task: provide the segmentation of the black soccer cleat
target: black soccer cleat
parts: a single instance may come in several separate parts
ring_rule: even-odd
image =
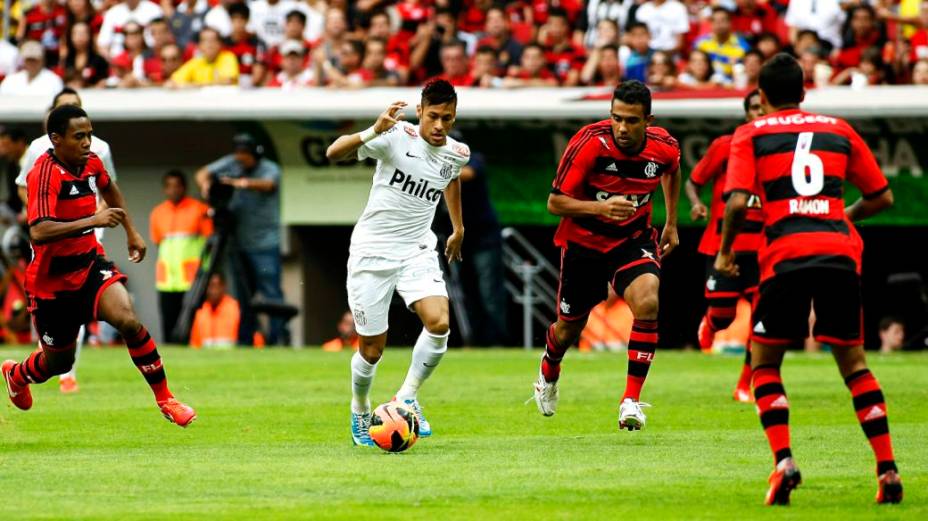
[[[890,470],[879,476],[878,481],[878,490],[875,501],[879,504],[896,504],[901,502],[903,498],[903,489],[901,479],[896,471]]]
[[[790,492],[801,484],[801,475],[799,470],[794,463],[792,458],[790,457],[782,460],[777,466],[769,478],[770,487],[766,495],[765,502],[766,505],[790,505]]]

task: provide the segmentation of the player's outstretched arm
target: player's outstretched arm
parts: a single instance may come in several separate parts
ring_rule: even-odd
[[[744,222],[747,211],[749,194],[743,191],[732,191],[729,196],[726,206],[723,222],[720,247],[715,263],[715,269],[728,276],[738,276],[738,267],[734,262],[733,243]]]
[[[462,255],[461,250],[464,234],[463,216],[461,194],[461,180],[459,176],[449,184],[444,192],[445,201],[449,212],[449,216],[452,224],[452,235],[447,239],[445,253],[448,263],[462,260]]]
[[[678,217],[678,205],[680,192],[681,174],[678,167],[674,173],[662,176],[661,181],[665,201],[666,211],[666,218],[664,227],[662,233],[660,244],[662,254],[667,256],[679,243],[679,239],[677,227]]]
[[[868,218],[889,208],[893,205],[894,199],[892,191],[888,187],[885,191],[874,197],[868,198],[861,198],[856,201],[845,209],[845,213],[850,220],[856,222]]]
[[[401,111],[407,106],[407,102],[397,101],[392,104],[378,117],[373,126],[361,132],[341,136],[327,148],[326,155],[329,160],[337,162],[346,159],[353,154],[364,144],[390,129],[405,117]]]
[[[589,201],[579,200],[561,193],[551,193],[549,197],[547,207],[549,213],[561,217],[602,217],[614,220],[623,220],[633,216],[636,210],[634,203],[620,196],[613,196],[603,201]]]
[[[127,240],[127,246],[129,254],[129,260],[134,263],[142,262],[148,249],[142,236],[136,229],[126,208],[126,203],[123,195],[115,182],[111,180],[100,192],[104,201],[109,208],[104,211],[117,210],[122,211],[123,218],[121,222],[126,232]]]

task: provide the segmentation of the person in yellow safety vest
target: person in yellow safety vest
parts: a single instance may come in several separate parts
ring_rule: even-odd
[[[178,170],[171,170],[164,175],[162,183],[166,200],[154,208],[150,216],[150,233],[152,242],[158,246],[158,256],[156,268],[156,288],[159,294],[159,305],[161,316],[163,342],[182,343],[187,339],[174,338],[173,331],[181,309],[185,293],[190,289],[196,274],[206,239],[214,231],[207,205],[186,195],[187,183],[185,175]]]
[[[239,325],[241,316],[238,302],[231,296],[227,294],[225,281],[221,274],[217,273],[211,276],[207,288],[205,301],[202,307],[196,312],[191,332],[190,344],[194,349],[207,348],[232,348],[237,344]]]

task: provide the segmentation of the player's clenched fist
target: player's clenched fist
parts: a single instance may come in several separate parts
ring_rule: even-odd
[[[120,208],[107,208],[95,214],[95,221],[96,219],[95,227],[99,227],[112,228],[118,226],[124,222],[126,218],[126,211]]]
[[[634,203],[626,199],[622,196],[613,196],[600,202],[601,208],[601,213],[604,217],[615,220],[623,220],[629,218],[635,213],[636,207]]]
[[[403,119],[404,115],[402,111],[407,105],[407,103],[402,101],[397,101],[392,104],[379,116],[374,125],[374,131],[378,134],[385,132],[394,126],[399,120]]]

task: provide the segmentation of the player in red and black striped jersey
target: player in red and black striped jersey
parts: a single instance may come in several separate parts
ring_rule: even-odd
[[[678,245],[677,216],[680,178],[679,169],[680,151],[677,141],[661,128],[652,126],[650,90],[642,83],[632,80],[621,84],[613,93],[610,119],[586,126],[571,139],[561,160],[548,202],[549,212],[562,217],[554,241],[562,249],[557,321],[549,327],[539,377],[535,384],[535,399],[540,411],[547,416],[554,414],[558,397],[557,383],[561,361],[568,347],[577,341],[593,307],[606,298],[608,283],[627,301],[635,317],[628,347],[628,370],[626,388],[620,404],[619,427],[635,430],[644,426],[645,416],[641,411],[640,394],[656,349],[658,334],[658,294],[661,257]],[[658,245],[658,233],[651,223],[651,199],[660,184],[663,189],[667,210],[666,222]]]
[[[25,288],[41,346],[21,363],[8,359],[0,367],[11,401],[22,410],[31,409],[32,401],[29,385],[42,383],[53,376],[67,372],[74,362],[76,337],[83,324],[99,319],[107,321],[117,329],[125,340],[133,361],[152,389],[161,412],[169,420],[181,426],[187,426],[196,416],[193,409],[177,401],[170,392],[159,354],[153,341],[136,316],[128,292],[122,283],[127,279],[104,255],[104,251],[93,232],[96,227],[115,227],[122,224],[126,231],[130,262],[142,262],[147,247],[125,209],[125,200],[98,157],[90,151],[92,128],[90,120],[81,108],[73,105],[64,105],[51,110],[45,126],[54,147],[38,159],[28,175],[27,219],[34,256],[26,271]],[[97,213],[97,193],[109,207]]]
[[[745,223],[733,246],[740,272],[737,277],[728,277],[714,270],[714,261],[719,248],[725,205],[723,197],[732,134],[719,137],[712,142],[701,160],[697,163],[685,185],[685,191],[691,203],[691,219],[694,221],[708,217],[708,224],[698,248],[698,252],[707,256],[707,270],[705,295],[708,302],[708,309],[699,326],[698,337],[700,346],[704,351],[711,348],[716,333],[729,327],[735,318],[738,300],[744,298],[751,302],[757,289],[759,274],[757,252],[762,239],[763,217],[758,196],[751,197]],[[751,357],[749,344],[745,349],[745,361],[733,396],[736,401],[750,402]],[[743,102],[746,120],[750,122],[764,114],[758,90],[754,90],[744,97]],[[709,182],[713,183],[711,210],[707,210],[699,198],[700,189]]]
[[[791,490],[802,481],[792,457],[788,424],[789,405],[779,373],[786,347],[801,343],[809,334],[808,316],[813,306],[816,314],[814,337],[833,346],[833,355],[851,393],[858,418],[876,456],[878,482],[877,503],[894,503],[902,500],[902,485],[895,462],[889,431],[885,401],[877,381],[867,368],[862,342],[860,274],[862,242],[852,223],[875,214],[893,205],[892,192],[873,155],[858,133],[844,120],[802,111],[799,107],[804,95],[802,70],[798,62],[787,54],[779,54],[763,65],[758,83],[766,115],[738,128],[732,140],[725,191],[728,198],[720,248],[714,267],[732,277],[739,274],[732,246],[742,225],[751,193],[759,194],[764,211],[764,242],[759,250],[760,290],[752,312],[753,334],[753,389],[759,415],[776,461],[766,499],[767,504],[788,504]],[[846,180],[860,189],[863,197],[845,209],[843,195]]]

